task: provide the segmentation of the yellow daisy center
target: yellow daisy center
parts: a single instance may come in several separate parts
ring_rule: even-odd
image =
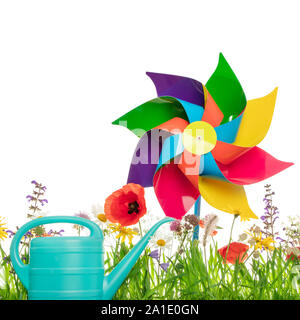
[[[98,220],[100,220],[100,221],[105,223],[106,221],[107,223],[107,219],[105,215],[106,214],[101,213],[97,215]]]
[[[157,240],[157,245],[163,247],[166,245],[166,241],[162,239],[158,239],[160,240]]]

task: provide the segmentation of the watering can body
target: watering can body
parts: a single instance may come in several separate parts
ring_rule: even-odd
[[[15,270],[28,292],[28,298],[32,300],[94,300],[111,299],[124,280],[143,250],[146,246],[150,238],[161,224],[174,220],[171,218],[165,218],[155,225],[149,231],[140,241],[122,260],[108,276],[104,276],[104,258],[103,235],[98,225],[89,220],[80,217],[62,216],[54,216],[52,217],[38,218],[26,224],[18,230],[13,239],[11,246],[11,260]],[[67,222],[84,226],[90,230],[90,235],[87,237],[41,237],[32,239],[30,244],[29,259],[29,265],[24,265],[19,256],[19,244],[24,234],[28,231],[36,226],[56,222]]]
[[[100,300],[103,296],[103,286],[104,274],[103,251],[102,240],[92,237],[60,237],[44,238],[40,237],[32,240],[30,251],[29,278],[28,294],[30,299],[54,300],[69,299],[75,300],[79,299]]]

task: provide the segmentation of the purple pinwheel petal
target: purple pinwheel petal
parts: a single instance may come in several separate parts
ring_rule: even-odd
[[[34,180],[30,182],[33,184],[36,185],[39,184]]]
[[[144,134],[139,141],[133,156],[129,173],[127,183],[134,183],[139,184],[144,187],[149,187],[153,186],[153,177],[156,170],[163,144],[166,138],[168,138],[172,134],[163,130],[156,129],[152,129]]]
[[[148,255],[154,259],[159,260],[159,250],[157,249],[155,250],[154,250]]]
[[[190,78],[174,75],[165,74],[149,72],[145,73],[150,77],[154,84],[156,88],[158,96],[171,96],[179,99],[184,100],[197,105],[204,106],[204,94],[203,85],[198,81]]]
[[[266,216],[261,216],[260,219],[264,221],[266,218]]]
[[[161,263],[160,266],[164,271],[168,271],[167,270],[169,266],[169,263]]]

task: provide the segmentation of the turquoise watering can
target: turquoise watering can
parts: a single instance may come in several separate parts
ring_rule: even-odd
[[[18,230],[13,239],[10,250],[10,255],[13,266],[21,281],[27,290],[29,299],[34,300],[110,300],[121,285],[155,232],[161,225],[174,220],[173,218],[165,218],[154,225],[148,232],[120,262],[109,275],[104,276],[104,260],[103,235],[101,230],[98,225],[91,221],[80,217],[64,216],[51,216],[36,219],[27,223]],[[28,265],[23,264],[19,255],[19,245],[22,238],[26,232],[37,226],[51,223],[69,223],[81,225],[88,228],[91,231],[89,237],[41,237],[32,239],[29,253],[30,261]]]

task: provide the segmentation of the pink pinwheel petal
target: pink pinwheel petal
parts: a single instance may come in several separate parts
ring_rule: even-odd
[[[191,207],[192,207],[199,196],[199,192],[190,182],[185,176],[178,168],[177,165],[173,163],[167,164],[158,170],[154,176],[153,183],[154,189],[158,200],[166,216],[172,217],[177,219],[181,219]]]
[[[275,158],[263,150],[258,147],[254,147],[242,155],[234,161],[227,165],[220,163],[218,165],[224,176],[231,182],[235,184],[244,185],[252,184],[261,181],[270,177],[293,165],[293,163],[280,161]]]

